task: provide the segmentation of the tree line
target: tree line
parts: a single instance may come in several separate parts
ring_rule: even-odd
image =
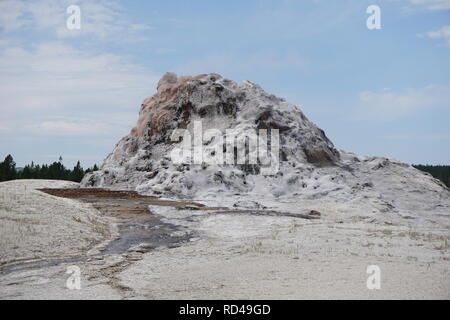
[[[448,187],[450,187],[450,166],[446,165],[413,165],[413,167],[422,171],[430,173],[433,177],[442,181]]]
[[[3,162],[0,162],[0,181],[5,181],[19,179],[38,179],[61,180],[65,180],[77,182],[80,182],[86,173],[98,170],[97,164],[91,168],[85,169],[82,168],[79,160],[76,165],[72,170],[65,167],[62,163],[62,157],[59,158],[59,161],[56,161],[49,165],[45,164],[41,165],[37,165],[33,162],[20,169],[16,168],[16,164],[12,156],[8,154],[5,158]]]

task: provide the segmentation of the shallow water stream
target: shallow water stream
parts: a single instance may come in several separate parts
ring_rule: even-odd
[[[152,214],[148,207],[150,205],[168,206],[181,208],[187,206],[206,209],[203,205],[193,202],[183,202],[164,200],[154,197],[140,195],[133,191],[117,191],[101,189],[84,189],[41,189],[40,191],[56,196],[73,199],[91,204],[104,215],[113,216],[119,220],[119,231],[120,235],[117,239],[113,239],[100,254],[85,256],[59,258],[46,260],[19,262],[0,267],[0,276],[16,271],[53,266],[65,263],[75,263],[85,261],[91,258],[109,254],[122,254],[134,247],[139,246],[139,251],[143,252],[159,248],[170,248],[175,247],[181,243],[189,241],[192,235],[190,231],[169,223],[164,222],[156,215]]]

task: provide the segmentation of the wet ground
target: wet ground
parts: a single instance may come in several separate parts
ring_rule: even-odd
[[[119,219],[120,223],[119,227],[120,235],[118,239],[112,241],[104,250],[103,254],[120,254],[138,245],[145,244],[145,246],[141,246],[139,250],[146,251],[157,248],[164,247],[174,247],[181,243],[188,241],[192,235],[190,231],[163,221],[149,210],[148,205],[164,206],[168,206],[176,208],[192,208],[198,210],[210,210],[216,208],[210,208],[198,203],[187,201],[177,201],[163,200],[157,197],[141,195],[134,191],[123,191],[92,188],[85,188],[81,189],[41,189],[39,190],[55,196],[79,200],[91,204],[103,214],[115,217]]]
[[[111,190],[96,188],[77,188],[75,189],[39,189],[39,191],[58,197],[73,199],[91,204],[104,215],[112,216],[118,219],[120,236],[109,243],[100,254],[90,256],[72,257],[42,261],[31,261],[0,268],[0,274],[5,274],[21,270],[38,268],[58,265],[64,263],[74,263],[84,261],[95,256],[110,254],[122,254],[131,249],[141,252],[145,252],[159,248],[172,248],[190,240],[194,236],[191,230],[186,228],[162,221],[160,216],[153,214],[148,206],[167,206],[179,209],[198,210],[209,210],[213,214],[254,215],[285,216],[307,219],[319,219],[315,214],[294,214],[269,210],[232,210],[222,207],[208,207],[202,204],[190,201],[180,201],[164,200],[157,197],[141,195],[134,191],[124,190]],[[196,216],[186,216],[186,220],[194,219]]]
[[[138,245],[146,244],[138,248],[143,252],[158,248],[171,248],[189,240],[192,236],[192,232],[187,229],[169,223],[163,222],[159,216],[153,214],[149,209],[149,205],[158,206],[170,206],[178,209],[201,210],[210,210],[217,214],[242,214],[280,216],[287,216],[308,219],[318,219],[316,215],[294,214],[269,210],[232,210],[221,207],[207,207],[202,204],[190,201],[178,201],[164,200],[157,197],[141,195],[135,191],[125,190],[112,190],[96,188],[79,188],[75,189],[38,189],[41,191],[55,196],[79,200],[91,204],[103,214],[116,217],[120,222],[119,228],[120,237],[109,244],[102,253],[107,254],[121,254]],[[190,219],[189,215],[186,219]]]
[[[75,189],[39,189],[39,191],[58,197],[73,199],[91,204],[104,215],[112,216],[118,219],[120,236],[109,243],[100,255],[126,253],[130,248],[143,252],[158,248],[171,248],[188,241],[193,236],[192,231],[164,222],[149,210],[148,205],[167,206],[178,208],[185,208],[197,210],[212,210],[221,208],[210,208],[198,203],[187,201],[177,201],[163,200],[157,197],[141,195],[134,191],[121,191],[91,188]],[[58,259],[39,261],[30,261],[0,268],[0,274],[7,274],[16,271],[53,266],[65,263],[73,263],[80,262],[99,255],[92,256],[70,257]]]
[[[145,251],[163,247],[170,248],[187,241],[192,237],[192,232],[179,226],[164,222],[156,215],[152,214],[148,207],[149,205],[158,206],[168,206],[180,209],[201,210],[210,210],[217,214],[242,214],[281,216],[287,216],[308,219],[316,219],[319,217],[312,215],[293,214],[268,210],[230,210],[226,208],[216,207],[207,207],[202,204],[190,201],[177,201],[165,200],[152,196],[139,195],[136,191],[112,190],[93,188],[79,188],[77,189],[41,189],[39,190],[55,196],[74,199],[92,204],[101,213],[119,218],[121,221],[119,228],[120,234],[120,238],[112,241],[104,250],[103,254],[120,254],[138,245],[145,244],[145,246],[141,246],[138,250]],[[185,218],[189,220],[190,216]]]

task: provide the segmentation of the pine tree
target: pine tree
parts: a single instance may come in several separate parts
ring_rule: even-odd
[[[32,179],[32,172],[31,167],[30,165],[26,165],[23,169],[19,176],[18,175],[18,179]]]
[[[80,182],[82,179],[84,175],[84,171],[81,165],[79,160],[76,165],[73,170],[73,171],[70,172],[69,176],[69,180],[76,182]]]
[[[5,181],[17,179],[16,178],[17,175],[15,166],[16,164],[13,159],[12,155],[7,155],[4,160],[4,161],[0,163],[0,181]]]

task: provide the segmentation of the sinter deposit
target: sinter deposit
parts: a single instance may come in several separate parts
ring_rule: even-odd
[[[371,209],[374,214],[394,213],[398,216],[428,220],[430,214],[439,213],[448,214],[450,207],[450,192],[441,182],[404,163],[386,158],[361,156],[335,148],[323,131],[307,119],[298,107],[264,91],[256,84],[246,81],[239,84],[215,74],[200,75],[195,77],[179,77],[172,73],[166,73],[158,83],[157,93],[142,103],[137,124],[128,135],[122,138],[105,160],[100,170],[85,176],[81,185],[87,187],[106,187],[120,189],[134,189],[143,194],[158,195],[206,200],[214,198],[235,199],[238,206],[257,207],[268,203],[274,205],[277,201],[290,199],[297,202],[314,200],[359,205],[363,204]],[[176,148],[181,148],[184,139],[173,136],[177,129],[187,129],[195,141],[194,128],[200,124],[203,132],[209,129],[221,130],[223,138],[203,136],[201,141],[203,157],[214,156],[219,150],[238,152],[238,148],[227,140],[228,135],[242,140],[244,136],[266,128],[268,145],[278,152],[269,165],[262,162],[231,165],[204,161],[201,165],[189,158],[183,163],[174,163],[171,153]],[[275,148],[276,143],[270,139],[273,128],[279,133],[279,150]],[[271,167],[279,157],[279,169],[272,174],[267,173],[267,166]],[[248,141],[250,157],[254,151]]]

